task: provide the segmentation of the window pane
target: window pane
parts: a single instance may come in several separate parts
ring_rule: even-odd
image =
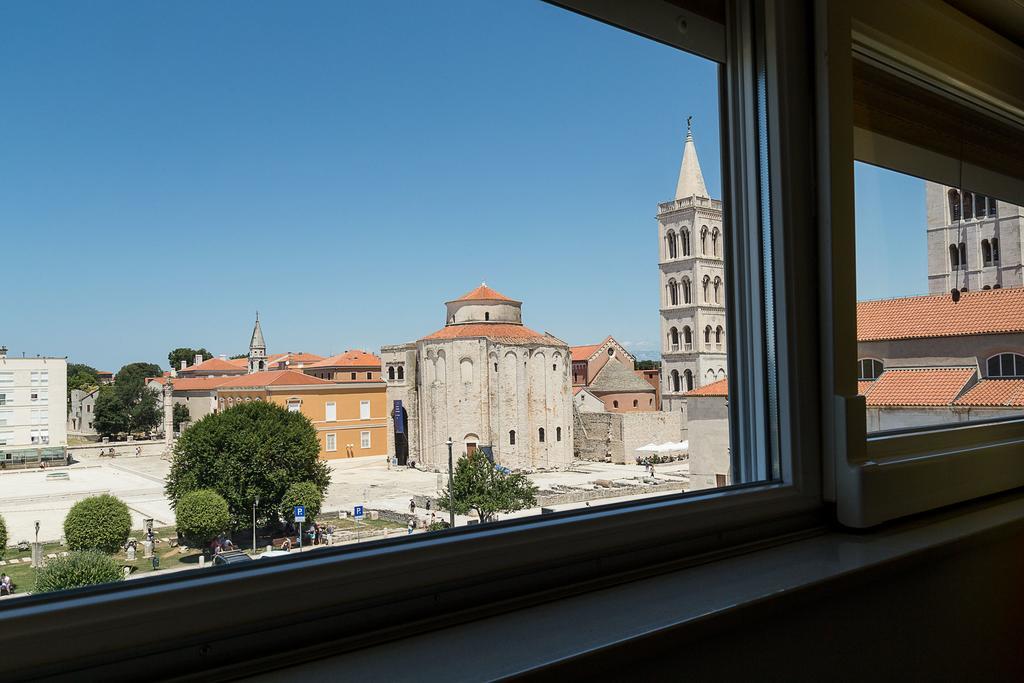
[[[1015,370],[1015,353],[1024,353],[1024,318],[1014,311],[1024,303],[1021,253],[1008,254],[996,265],[987,252],[993,239],[1018,244],[1024,232],[1024,211],[1017,205],[859,162],[855,163],[858,276],[858,355],[880,356],[884,368],[874,381],[861,381],[859,391],[866,397],[868,431],[873,432],[1024,415],[1024,379]],[[989,217],[986,201],[998,203],[998,217]],[[964,205],[961,196],[974,198]]]

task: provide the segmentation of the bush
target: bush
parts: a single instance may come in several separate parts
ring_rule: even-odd
[[[5,521],[2,515],[0,515],[0,559],[2,559],[6,548],[8,539],[8,535]]]
[[[427,531],[441,531],[450,528],[449,522],[443,521],[436,521],[428,525]]]
[[[50,560],[45,567],[37,572],[34,592],[43,593],[118,581],[123,578],[122,570],[114,559],[98,551],[82,551],[72,553],[66,557]]]
[[[64,533],[69,549],[75,551],[96,550],[110,554],[118,552],[124,545],[131,529],[131,518],[127,505],[119,499],[109,494],[105,494],[84,499],[75,504],[68,513],[64,522]]]
[[[213,538],[230,528],[230,511],[226,500],[210,488],[187,493],[179,500],[175,502],[176,524],[177,531],[190,545],[198,547],[204,546]]]
[[[281,516],[290,522],[294,522],[294,505],[304,505],[306,509],[306,515],[305,524],[313,523],[321,508],[323,497],[317,485],[312,482],[298,482],[288,487],[282,499],[281,506]]]

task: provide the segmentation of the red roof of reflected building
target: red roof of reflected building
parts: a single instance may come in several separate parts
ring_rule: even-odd
[[[949,406],[956,400],[975,376],[976,369],[968,367],[946,367],[944,368],[920,368],[892,369],[884,371],[866,393],[866,405],[870,407],[893,406]]]
[[[962,406],[989,407],[1024,407],[1024,379],[987,379],[981,381],[956,400],[955,404]]]
[[[728,397],[728,381],[726,377],[683,394],[684,397]]]
[[[962,292],[959,302],[953,302],[949,294],[909,297],[859,302],[857,306],[857,341],[868,341],[990,334],[1024,333],[1024,288],[1019,288]]]
[[[347,351],[343,353],[321,360],[305,367],[312,368],[355,367],[363,368],[368,367],[380,368],[381,364],[380,357],[372,353],[357,349]]]

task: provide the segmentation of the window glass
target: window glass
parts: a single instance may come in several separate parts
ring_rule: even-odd
[[[451,481],[485,487],[456,501],[455,525],[467,525],[750,483],[736,468],[730,388],[731,300],[739,275],[728,270],[733,238],[723,197],[719,64],[539,2],[535,3],[406,3],[397,25],[393,10],[370,3],[324,3],[311,8],[253,6],[242,14],[220,6],[185,5],[175,12],[124,2],[125,11],[105,15],[80,9],[58,14],[26,2],[9,21],[23,28],[4,74],[6,148],[0,163],[0,197],[7,221],[21,226],[5,249],[31,251],[27,236],[75,246],[53,255],[53,278],[30,304],[14,301],[0,313],[3,329],[36,329],[27,360],[46,349],[70,360],[0,372],[0,403],[15,404],[4,433],[29,453],[19,482],[0,473],[0,501],[13,539],[31,537],[24,487],[50,490],[40,457],[68,458],[76,473],[41,512],[40,536],[53,552],[72,506],[102,489],[119,498],[147,496],[163,542],[177,537],[176,514],[198,482],[221,493],[231,507],[229,527],[187,545],[222,550],[228,541],[251,553],[283,539],[291,523],[279,480],[260,482],[257,464],[279,475],[295,451],[309,456],[287,483],[312,485],[322,498],[321,518],[337,522],[357,504],[379,507],[381,528],[415,501],[415,532],[443,529]],[[225,291],[230,297],[188,297],[189,316],[152,317],[167,307],[151,289],[124,284],[151,281],[156,272],[172,292]],[[66,329],[91,329],[112,310],[145,311],[150,323],[69,338]],[[344,258],[344,270],[309,268],[300,254],[388,254],[387,258]],[[294,283],[309,292],[360,292],[333,298],[329,316],[303,305]],[[34,264],[11,261],[7,272],[16,281],[35,279]],[[79,261],[120,264],[82,281]],[[110,550],[118,565],[153,572],[122,549]],[[163,554],[174,568],[198,567],[198,555]],[[63,187],[69,194],[58,204],[39,200],[41,187]],[[144,518],[133,514],[131,537],[141,542]],[[77,206],[71,232],[65,207]],[[381,265],[401,263],[401,278]]]

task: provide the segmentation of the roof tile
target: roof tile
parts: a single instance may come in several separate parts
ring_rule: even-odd
[[[721,379],[683,394],[684,397],[727,397],[728,393],[728,382],[727,378]]]
[[[866,403],[868,407],[894,406],[947,406],[953,403],[976,374],[976,369],[969,367],[945,367],[943,368],[911,368],[885,370],[875,382],[866,395]]]
[[[471,323],[463,324],[449,325],[421,339],[420,341],[480,337],[507,344],[525,344],[542,343],[563,346],[563,342],[548,335],[536,332],[522,325],[507,323]]]
[[[1024,288],[1015,288],[962,292],[959,302],[954,303],[948,294],[910,297],[858,302],[857,307],[857,341],[867,341],[1024,332]]]
[[[986,407],[997,407],[1001,406],[1024,407],[1024,379],[987,379],[979,382],[956,401],[956,405]]]
[[[347,351],[343,353],[324,359],[305,367],[310,368],[353,367],[370,367],[379,368],[381,365],[381,358],[375,354],[357,349]]]

